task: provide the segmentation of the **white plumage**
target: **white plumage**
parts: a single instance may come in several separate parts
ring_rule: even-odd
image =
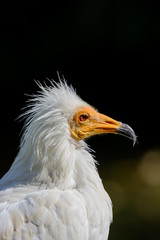
[[[93,132],[82,138],[77,131],[78,127],[85,127],[88,123],[81,116],[80,120],[84,121],[84,123],[75,123],[75,115],[79,109],[91,109],[96,112],[90,105],[81,100],[72,88],[68,87],[65,82],[57,84],[52,82],[50,87],[44,87],[39,84],[40,90],[38,94],[34,96],[30,103],[30,107],[24,115],[26,118],[24,132],[21,141],[19,152],[9,171],[4,176],[0,181],[0,240],[102,240],[108,239],[109,228],[112,218],[112,206],[111,201],[103,186],[100,178],[96,169],[95,162],[83,138],[93,135]],[[115,127],[120,130],[120,123]],[[84,135],[84,130],[82,128],[80,133]]]

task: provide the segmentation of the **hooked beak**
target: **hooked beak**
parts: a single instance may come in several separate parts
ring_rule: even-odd
[[[133,142],[133,146],[134,146],[137,140],[137,136],[136,136],[134,131],[133,130],[129,125],[122,123],[121,123],[120,127],[116,130],[118,134],[126,137],[132,140]]]
[[[105,115],[101,114],[99,114],[99,121],[97,122],[97,126],[95,126],[99,131],[98,130],[98,134],[103,133],[113,133],[121,135],[126,137],[132,140],[133,142],[133,146],[135,145],[137,138],[134,131],[133,130],[129,125],[119,122]]]

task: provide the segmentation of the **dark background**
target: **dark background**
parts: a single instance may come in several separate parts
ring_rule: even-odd
[[[97,152],[96,156],[100,163],[98,169],[115,207],[115,219],[111,230],[110,239],[157,239],[160,216],[160,203],[160,182],[158,177],[159,173],[154,181],[155,171],[160,170],[160,144],[159,85],[159,72],[160,14],[159,1],[149,0],[97,0],[63,1],[53,2],[32,0],[25,3],[12,1],[12,3],[2,1],[0,5],[0,65],[1,101],[1,176],[7,171],[17,153],[20,137],[20,133],[23,123],[14,120],[22,113],[21,108],[25,107],[25,101],[29,98],[24,93],[30,94],[35,93],[38,89],[33,79],[47,82],[46,78],[57,80],[57,71],[66,78],[67,82],[73,86],[81,97],[100,111],[111,117],[131,125],[138,136],[138,144],[133,148],[129,140],[119,136],[104,136],[91,138],[88,142]],[[153,168],[150,182],[150,172],[145,172],[147,163],[149,168]],[[155,159],[152,163],[148,160],[148,156]],[[140,210],[143,205],[144,211]],[[142,178],[145,174],[146,179]],[[150,214],[146,214],[149,210]]]

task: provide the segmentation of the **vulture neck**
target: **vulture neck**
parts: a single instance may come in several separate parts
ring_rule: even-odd
[[[95,161],[92,156],[89,152],[86,143],[82,141],[76,142],[71,137],[67,139],[65,137],[61,138],[57,138],[51,145],[41,139],[35,145],[31,139],[27,139],[21,146],[20,150],[15,160],[7,174],[1,179],[0,184],[1,187],[6,188],[11,187],[17,185],[35,185],[39,187],[50,188],[55,188],[64,190],[67,189],[80,188],[84,187],[90,183],[95,185],[99,183],[101,185],[101,181],[97,172],[95,164]],[[101,186],[96,186],[98,188]],[[62,135],[65,136],[65,133]]]

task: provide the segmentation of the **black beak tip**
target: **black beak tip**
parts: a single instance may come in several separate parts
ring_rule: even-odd
[[[119,128],[118,128],[116,132],[120,135],[124,136],[132,140],[133,142],[133,147],[136,143],[137,141],[137,136],[136,136],[134,131],[129,125],[122,123],[121,124]]]

